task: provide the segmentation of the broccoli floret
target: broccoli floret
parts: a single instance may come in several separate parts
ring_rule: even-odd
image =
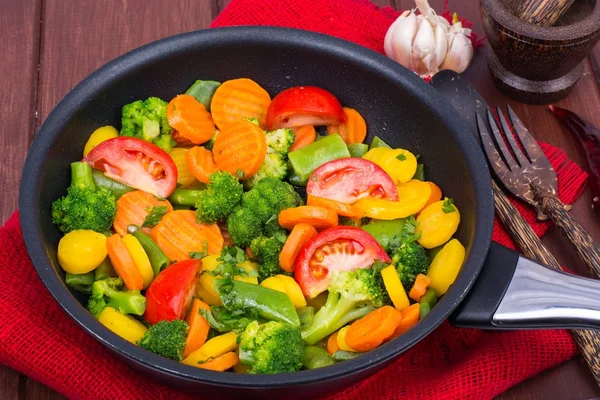
[[[418,274],[426,274],[429,267],[429,258],[424,248],[416,242],[404,239],[397,241],[393,239],[390,242],[392,263],[396,266],[401,281],[407,293],[410,291]]]
[[[238,207],[229,217],[227,222],[228,232],[233,243],[241,247],[248,247],[253,239],[259,236],[263,233],[263,224],[256,214],[250,208]]]
[[[141,315],[145,312],[146,306],[146,298],[137,290],[121,291],[123,286],[123,282],[121,278],[107,278],[102,280],[97,281],[92,284],[91,293],[89,298],[87,307],[91,314],[97,317],[107,306],[117,309],[121,314],[128,314]]]
[[[209,176],[209,183],[206,189],[199,194],[199,198],[196,204],[196,218],[199,222],[207,224],[212,224],[220,220],[225,220],[241,202],[243,193],[243,187],[235,177],[227,172],[215,172]]]
[[[164,320],[152,325],[144,335],[138,342],[139,346],[147,350],[172,360],[179,361],[182,359],[186,340],[189,329],[188,325],[185,321],[177,320],[168,321]]]
[[[279,255],[283,247],[283,243],[275,238],[270,238],[261,236],[252,240],[250,247],[253,257],[257,260],[260,265],[258,274],[261,281],[267,279],[268,277],[280,274],[287,274],[279,265]]]
[[[67,195],[53,202],[51,212],[53,223],[57,225],[61,232],[66,233],[80,229],[87,229],[102,233],[108,231],[113,223],[117,209],[115,196],[107,189],[97,187],[94,182],[91,168],[88,164],[81,162],[71,163],[72,178],[71,185],[67,190]]]
[[[295,139],[295,136],[292,130],[288,128],[281,128],[274,130],[265,132],[267,142],[267,146],[272,149],[279,154],[286,157]]]
[[[287,171],[287,163],[284,156],[278,153],[269,151],[266,156],[261,166],[255,175],[244,181],[244,187],[248,190],[253,188],[258,182],[264,178],[271,177],[280,180],[286,179]]]
[[[282,210],[298,206],[302,204],[302,200],[291,185],[278,179],[269,177],[261,180],[257,183],[253,189],[243,195],[242,202],[242,206],[234,211],[230,216],[228,220],[228,228],[230,236],[234,244],[243,247],[249,246],[252,240],[264,234],[267,221],[274,215],[278,215]]]
[[[273,321],[261,325],[256,320],[249,324],[241,335],[239,355],[241,362],[246,365],[253,366],[249,373],[256,374],[269,374],[291,372],[300,370],[304,353],[304,344],[301,336],[299,330],[287,324]]]
[[[173,131],[168,122],[166,114],[167,103],[159,98],[155,97],[150,97],[144,101],[139,100],[124,106],[122,110],[122,125],[120,135],[125,136],[136,137],[153,143],[164,150],[168,152],[175,144],[171,136]]]
[[[381,271],[368,268],[361,268],[351,271],[335,272],[328,288],[329,292],[326,302],[315,315],[312,323],[301,331],[302,337],[306,343],[312,345],[354,320],[362,317],[374,309],[383,306],[386,301],[386,290],[381,279],[377,279]]]

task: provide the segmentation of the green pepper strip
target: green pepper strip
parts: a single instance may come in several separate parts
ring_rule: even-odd
[[[364,156],[367,152],[369,150],[369,146],[363,143],[352,143],[347,145],[347,147],[351,157],[355,157],[360,158]]]
[[[350,352],[342,350],[338,350],[333,354],[333,358],[337,361],[341,361],[350,360],[355,358],[365,353],[361,352]]]
[[[91,294],[91,287],[94,281],[94,271],[89,272],[84,274],[78,274],[66,273],[65,278],[66,284],[70,287],[79,292],[85,294]]]
[[[375,136],[372,141],[370,145],[370,149],[381,147],[392,148],[387,143],[377,136]]]
[[[425,177],[424,164],[420,163],[418,165],[417,163],[417,168],[415,173],[413,177],[413,179],[423,181],[425,181]]]
[[[300,327],[300,320],[296,311],[289,297],[284,293],[249,283],[232,280],[227,280],[219,279],[214,283],[218,293],[223,302],[224,307],[232,311],[246,311],[255,310],[258,315],[265,319],[287,323],[295,327]]]
[[[308,369],[314,369],[323,367],[335,364],[335,360],[327,351],[322,348],[315,346],[306,346],[304,349],[303,366]]]
[[[216,90],[221,84],[221,83],[214,81],[210,81],[196,80],[194,83],[185,93],[194,97],[210,112],[210,104],[213,96]]]
[[[346,145],[338,134],[333,134],[300,149],[290,152],[288,155],[289,160],[292,167],[291,176],[295,175],[300,182],[305,184],[312,173],[316,168],[327,162],[338,159],[351,157]]]
[[[425,318],[428,315],[431,310],[429,303],[420,303],[420,316],[419,320],[421,320]]]
[[[419,303],[423,304],[427,303],[430,307],[430,309],[434,307],[437,303],[438,300],[437,295],[434,289],[432,288],[428,288],[425,294],[420,298]]]

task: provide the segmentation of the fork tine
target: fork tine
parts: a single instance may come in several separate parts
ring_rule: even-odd
[[[527,129],[519,118],[509,105],[507,105],[507,109],[509,118],[512,125],[520,140],[527,155],[532,162],[540,157],[544,155],[536,140],[533,137],[533,136]]]
[[[504,140],[497,124],[490,110],[488,108],[487,113],[487,118],[493,133],[495,140],[497,148],[498,147],[503,158],[507,162],[508,168],[512,171],[518,168],[518,166],[506,144]]]
[[[483,146],[491,166],[498,176],[503,176],[509,172],[509,171],[504,161],[500,155],[489,132],[483,119],[478,112],[476,114],[477,124]]]
[[[521,167],[524,167],[530,164],[530,162],[524,154],[516,141],[514,136],[502,112],[500,107],[497,107],[496,110],[503,130],[505,135],[514,155],[516,156],[517,160]]]

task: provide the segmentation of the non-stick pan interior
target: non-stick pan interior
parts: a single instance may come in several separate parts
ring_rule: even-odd
[[[246,27],[196,32],[164,40],[144,47],[115,60],[92,75],[76,88],[57,106],[38,133],[27,160],[21,190],[21,218],[28,248],[37,269],[52,293],[74,319],[109,347],[146,365],[156,365],[158,369],[183,377],[221,384],[260,386],[281,385],[319,380],[349,374],[383,362],[409,347],[443,321],[464,295],[479,271],[489,244],[493,214],[489,176],[485,162],[471,133],[451,107],[430,87],[416,76],[384,57],[358,46],[329,37],[292,30]],[[61,233],[51,224],[50,211],[51,202],[64,194],[70,180],[70,163],[81,158],[83,146],[92,131],[107,124],[119,127],[121,106],[135,100],[155,96],[168,100],[187,89],[196,79],[225,80],[247,76],[262,85],[272,96],[285,88],[301,85],[319,86],[334,93],[343,105],[359,110],[366,120],[369,132],[367,142],[377,135],[393,146],[412,150],[425,165],[426,178],[437,183],[445,195],[453,198],[461,213],[461,224],[457,236],[467,248],[468,258],[456,283],[429,316],[412,331],[361,358],[321,370],[266,377],[208,372],[178,364],[143,351],[114,336],[94,320],[75,300],[84,301],[82,297],[69,291],[62,282],[63,273],[57,262],[56,249]]]

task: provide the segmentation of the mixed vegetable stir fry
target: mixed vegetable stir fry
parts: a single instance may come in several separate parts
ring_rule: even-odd
[[[87,308],[104,326],[131,343],[167,358],[204,369],[259,374],[281,373],[322,367],[356,357],[401,335],[426,317],[457,276],[465,257],[465,249],[454,236],[460,221],[460,211],[435,183],[427,181],[418,156],[405,149],[393,149],[377,136],[366,145],[367,125],[358,110],[343,107],[334,95],[318,87],[293,87],[273,97],[251,79],[235,79],[224,82],[198,81],[168,103],[154,96],[123,106],[120,131],[108,125],[94,131],[85,146],[82,159],[71,164],[72,181],[66,195],[52,203],[52,219],[63,235],[58,246],[58,259],[70,288],[89,296]]]

